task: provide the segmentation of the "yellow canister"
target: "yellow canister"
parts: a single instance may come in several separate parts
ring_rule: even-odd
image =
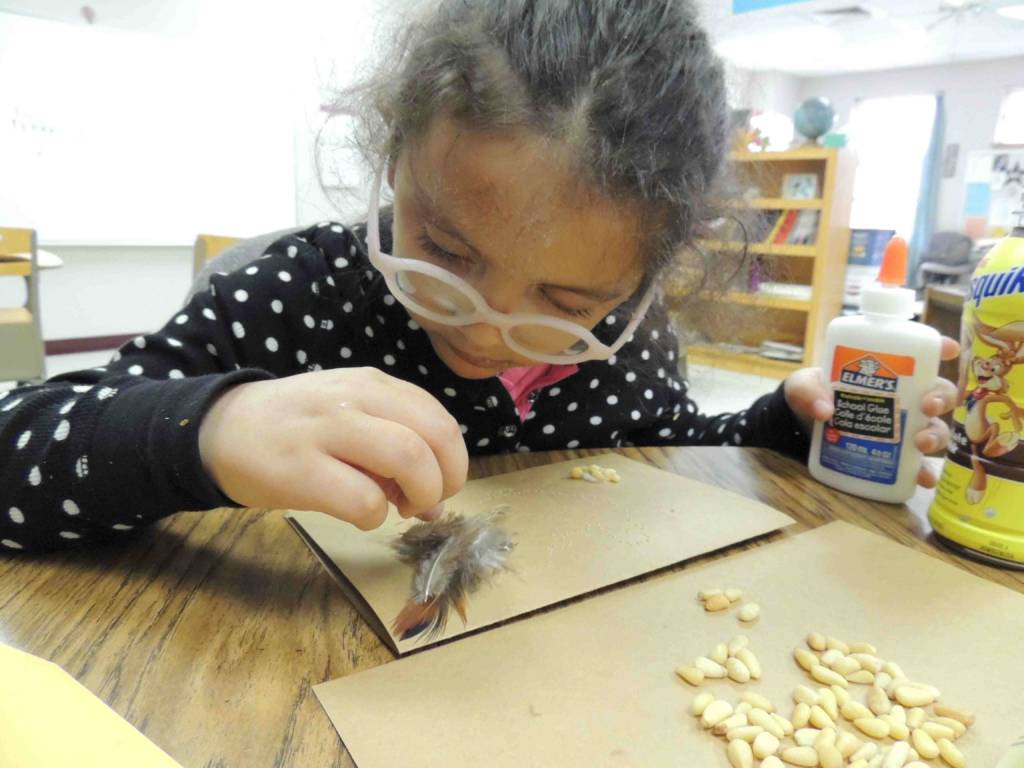
[[[940,541],[959,552],[994,564],[1024,569],[1024,226],[1017,226],[1010,236],[997,243],[985,256],[974,273],[963,310],[958,404],[953,415],[953,435],[929,518]]]

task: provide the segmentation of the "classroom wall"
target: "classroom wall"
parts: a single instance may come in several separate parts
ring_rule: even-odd
[[[937,216],[937,228],[961,231],[963,226],[965,155],[972,150],[990,148],[1001,100],[1010,88],[1024,86],[1024,56],[1002,59],[804,79],[800,81],[796,102],[814,96],[827,96],[836,107],[840,128],[847,121],[856,99],[932,93],[941,89],[945,95],[946,117],[946,144],[960,144],[955,177],[941,180]]]

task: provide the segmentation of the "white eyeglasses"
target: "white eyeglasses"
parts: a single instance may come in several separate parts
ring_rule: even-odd
[[[380,248],[379,199],[383,176],[382,168],[377,174],[372,189],[367,225],[367,239],[370,263],[382,274],[390,291],[407,309],[434,322],[454,326],[486,323],[498,328],[506,345],[522,356],[552,364],[568,364],[608,358],[619,350],[634,333],[653,301],[656,288],[653,283],[642,298],[631,319],[617,340],[609,346],[597,339],[590,329],[568,320],[537,313],[502,313],[491,308],[480,293],[462,278],[432,263],[383,253]]]

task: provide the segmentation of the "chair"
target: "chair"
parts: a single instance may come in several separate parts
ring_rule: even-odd
[[[966,282],[975,266],[971,259],[973,244],[971,238],[963,234],[955,232],[937,232],[932,237],[925,252],[921,257],[917,273],[916,286],[925,288],[931,285],[946,285]]]
[[[194,249],[194,261],[193,282],[185,303],[195,295],[207,289],[210,277],[217,273],[229,273],[262,256],[271,244],[285,235],[301,231],[303,227],[295,227],[244,239],[207,235],[198,235]]]
[[[193,249],[193,278],[195,278],[207,264],[225,250],[239,242],[241,238],[217,235],[198,234]]]
[[[26,301],[22,307],[0,307],[0,380],[24,382],[42,381],[46,378],[45,361],[45,350],[41,327],[38,276],[38,259],[35,230],[0,227],[0,277],[21,277],[26,283]]]

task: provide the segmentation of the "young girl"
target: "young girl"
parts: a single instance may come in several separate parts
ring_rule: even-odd
[[[793,374],[779,389],[738,414],[700,414],[677,371],[677,345],[654,289],[667,268],[691,247],[711,213],[708,201],[726,152],[726,99],[722,70],[688,0],[591,0],[583,4],[534,0],[444,0],[424,23],[410,29],[394,73],[370,88],[368,136],[381,176],[394,195],[393,215],[378,217],[379,193],[372,191],[368,224],[351,228],[325,223],[277,241],[257,261],[212,281],[159,331],[126,344],[106,366],[10,391],[0,402],[0,552],[96,542],[181,511],[233,506],[321,510],[367,530],[382,523],[390,499],[404,516],[433,517],[466,480],[468,454],[640,445],[763,445],[805,459],[811,420],[829,418],[832,398],[815,368]],[[954,387],[942,380],[921,406],[934,417],[952,407]],[[949,438],[940,420],[916,437],[923,451],[940,450]]]

